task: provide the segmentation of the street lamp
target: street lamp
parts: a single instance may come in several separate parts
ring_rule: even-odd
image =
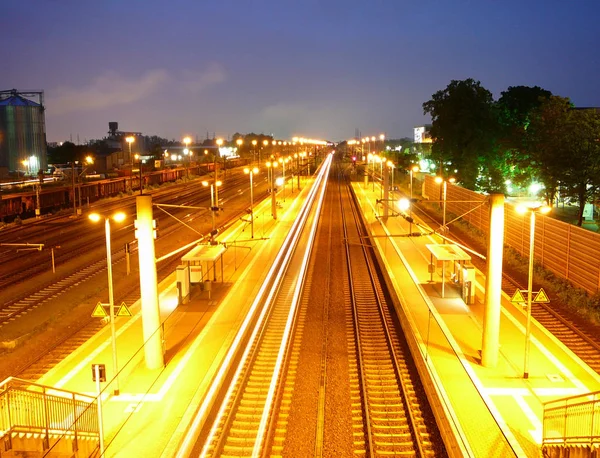
[[[256,163],[256,149],[257,143],[258,143],[256,139],[255,139],[251,142],[253,146],[253,163]]]
[[[271,194],[272,212],[273,219],[277,219],[276,196],[275,189],[275,180],[274,175],[275,169],[278,165],[277,161],[270,162],[272,161],[267,161],[266,166],[270,174],[270,190]]]
[[[454,183],[456,178],[450,178],[447,180],[445,180],[441,177],[437,176],[435,179],[435,182],[443,185],[442,197],[443,209],[443,220],[442,229],[445,235],[446,229],[446,211],[447,191],[447,182]],[[446,241],[445,236],[443,240],[444,244]]]
[[[214,167],[214,181],[216,182],[218,179],[218,168],[217,155],[215,155],[213,159],[215,160],[213,161]],[[220,156],[220,149],[224,142],[223,139],[220,138],[216,140],[216,143],[218,147],[217,152]],[[217,206],[219,201],[218,194],[218,189],[219,188],[215,189],[215,195],[217,204]]]
[[[139,173],[139,179],[140,195],[143,195],[143,191],[142,164],[142,160],[140,155],[136,153],[133,157],[138,161]]]
[[[410,197],[412,202],[413,194],[413,174],[418,172],[419,170],[419,168],[416,164],[409,169],[410,177]]]
[[[249,175],[250,181],[250,211],[251,231],[251,238],[254,238],[254,226],[253,221],[254,223],[253,208],[253,175],[259,172],[258,168],[254,167],[253,169],[244,168],[244,173]]]
[[[279,158],[279,162],[282,166],[282,173],[283,193],[283,200],[285,203],[285,197],[286,199],[285,192],[285,187],[286,183],[285,178],[285,165],[287,161],[287,158]]]
[[[212,224],[212,230],[211,235],[214,235],[215,229],[215,213],[218,209],[218,199],[215,204],[215,195],[217,191],[218,187],[222,185],[222,181],[217,181],[216,180],[214,184],[210,184],[206,181],[202,181],[202,185],[206,187],[210,186],[211,198],[211,202]]]
[[[388,160],[387,163],[388,168],[391,169],[391,183],[392,181],[391,187],[392,193],[393,195],[394,187],[394,174],[395,164],[390,160]]]
[[[128,144],[129,150],[129,159],[131,163],[131,171],[133,175],[133,162],[131,154],[131,146],[134,141],[135,141],[135,137],[131,136],[129,136],[125,139]],[[132,176],[130,176],[130,189],[133,190],[132,180]]]
[[[117,360],[116,337],[114,307],[114,297],[112,271],[111,240],[110,218],[117,222],[122,222],[126,217],[125,213],[119,212],[109,217],[104,216],[105,222],[106,250],[109,298],[109,307],[112,343],[113,364],[114,378],[115,382],[114,395],[119,396],[118,365]],[[88,218],[94,222],[99,222],[103,217],[97,213],[91,213]]]
[[[517,212],[523,214],[530,211],[530,241],[528,273],[528,288],[527,305],[526,328],[525,345],[524,368],[524,373],[523,378],[527,379],[529,375],[529,362],[530,344],[531,322],[532,287],[533,275],[534,244],[535,234],[535,221],[536,213],[546,214],[552,209],[546,205],[530,206],[521,205],[516,208]]]
[[[81,212],[82,203],[81,200],[81,185],[80,178],[84,175],[87,170],[88,167],[94,163],[94,162],[93,158],[89,155],[87,156],[86,156],[84,164],[85,166],[81,173],[79,174],[77,178],[78,183],[79,207],[79,211],[77,212],[78,216]]]
[[[183,142],[185,146],[184,153],[187,156],[187,164],[185,168],[186,172],[186,180],[188,177],[188,168],[190,160],[190,155],[191,153],[188,147],[191,142],[191,137],[187,136],[183,138]],[[186,158],[184,158],[184,162],[185,160]]]

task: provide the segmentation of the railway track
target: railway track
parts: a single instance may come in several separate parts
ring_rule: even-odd
[[[25,316],[32,310],[42,305],[47,306],[50,301],[58,298],[62,293],[79,286],[84,282],[94,278],[106,271],[106,259],[102,259],[56,282],[51,283],[31,294],[21,299],[13,301],[5,307],[0,310],[0,328],[10,322]],[[71,353],[103,327],[105,322],[97,318],[90,318],[79,325],[64,330],[64,334],[59,340],[55,342],[52,349],[41,352],[35,360],[26,366],[17,370],[15,374],[22,378],[33,380],[38,379],[66,356]],[[179,258],[175,257],[161,263],[157,267],[158,282],[161,281],[174,271],[179,262]],[[133,288],[127,288],[127,292],[115,296],[115,303],[124,302],[128,305],[132,305],[140,298],[139,285]],[[227,226],[247,213],[241,209],[239,212],[231,213],[222,222],[223,226]],[[125,260],[125,251],[121,249],[113,254],[113,267]],[[177,230],[178,226],[172,225],[162,231],[161,237],[165,237]],[[133,245],[131,255],[134,256],[138,245]],[[106,282],[103,277],[99,282]]]
[[[281,454],[286,435],[287,417],[291,400],[299,349],[296,331],[307,262],[311,250],[319,213],[318,194],[323,194],[325,187],[323,180],[327,178],[321,173],[317,185],[313,186],[267,276],[268,283],[263,286],[246,319],[249,324],[247,328],[242,327],[239,346],[233,345],[229,351],[236,362],[229,371],[210,419],[199,436],[195,449],[199,456],[229,456],[233,457],[277,455]]]
[[[84,254],[96,248],[98,252],[99,259],[70,272],[66,272],[62,277],[42,284],[37,284],[24,294],[9,300],[0,305],[0,328],[7,324],[20,318],[40,306],[49,302],[74,287],[104,271],[106,267],[105,253],[100,254],[100,248],[104,246],[104,241],[96,237],[93,242],[83,238],[83,243],[63,255],[64,260]],[[21,283],[32,278],[44,267],[37,263],[22,271],[9,273],[4,279],[18,279]],[[176,224],[167,224],[161,230],[161,237],[165,238],[181,228]],[[125,252],[121,249],[113,253],[113,263],[118,263],[125,258]],[[236,219],[241,215],[231,215],[224,224]],[[137,244],[131,244],[132,256],[137,249]],[[232,184],[237,188],[237,183]],[[0,287],[4,284],[0,281]]]
[[[28,224],[18,230],[0,232],[0,243],[43,243],[45,247],[41,252],[23,252],[23,247],[3,247],[4,251],[0,264],[0,289],[23,283],[51,269],[51,255],[48,248],[62,246],[61,249],[54,250],[54,262],[56,267],[66,264],[75,257],[89,253],[105,245],[100,230],[90,233],[87,218],[81,217],[74,220],[66,216],[48,218]],[[208,208],[209,191],[203,187],[198,190],[198,183],[191,182],[184,188],[172,186],[153,193],[154,203],[167,203],[194,206],[203,205]],[[117,209],[131,215],[135,214],[135,197],[131,196],[117,201],[113,200],[99,201],[93,206],[94,212],[109,213]],[[239,189],[246,181],[243,176],[230,174],[229,182],[224,183],[221,192],[229,192]],[[168,222],[160,228],[162,232],[172,223]],[[119,227],[112,236],[116,238]],[[190,210],[184,210],[188,215]],[[159,217],[163,214],[156,213]]]
[[[367,240],[368,232],[362,226],[356,205],[348,188],[344,193],[340,192],[340,205],[342,212],[348,274],[346,288],[348,352],[356,357],[350,358],[353,419],[354,452],[355,456],[441,456],[440,449],[441,440],[436,425],[425,421],[425,416],[432,418],[431,409],[421,387],[419,378],[406,343],[401,340],[392,316],[371,249],[361,242]]]

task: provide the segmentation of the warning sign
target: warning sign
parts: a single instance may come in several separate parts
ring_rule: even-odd
[[[550,301],[548,297],[543,288],[539,288],[541,289],[537,292],[532,292],[532,303],[549,303]],[[511,299],[511,303],[523,303],[527,302],[526,295],[528,294],[528,290],[516,290]]]
[[[548,297],[543,288],[540,288],[539,292],[538,292],[533,300],[533,302],[540,303],[549,303],[550,301]]]
[[[110,308],[109,304],[103,304],[100,302],[98,302],[93,311],[91,317],[99,317],[103,318],[109,316]],[[115,316],[132,316],[131,312],[125,302],[123,302],[118,306],[114,306],[113,310],[115,311]]]
[[[511,302],[515,303],[526,302],[526,299],[525,299],[521,290],[516,290],[514,294],[511,299]]]
[[[125,302],[122,302],[117,311],[116,316],[132,316],[132,315]]]
[[[108,315],[102,303],[98,302],[93,311],[91,316],[94,317],[105,317]]]

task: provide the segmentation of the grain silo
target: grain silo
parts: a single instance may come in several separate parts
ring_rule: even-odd
[[[39,170],[47,170],[47,153],[44,106],[43,101],[43,91],[21,91],[13,90],[0,91],[0,176],[9,173],[20,172],[35,176]],[[30,99],[37,98],[37,102]]]

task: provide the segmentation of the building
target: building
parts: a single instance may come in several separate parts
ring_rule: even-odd
[[[19,174],[36,175],[39,170],[46,170],[47,166],[46,132],[45,125],[45,108],[43,102],[43,91],[20,91],[13,89],[0,91],[0,176],[6,176],[10,174]],[[37,102],[29,98],[38,98]]]
[[[414,143],[420,144],[423,143],[432,143],[432,138],[430,132],[432,126],[430,124],[426,124],[428,125],[414,127]]]

